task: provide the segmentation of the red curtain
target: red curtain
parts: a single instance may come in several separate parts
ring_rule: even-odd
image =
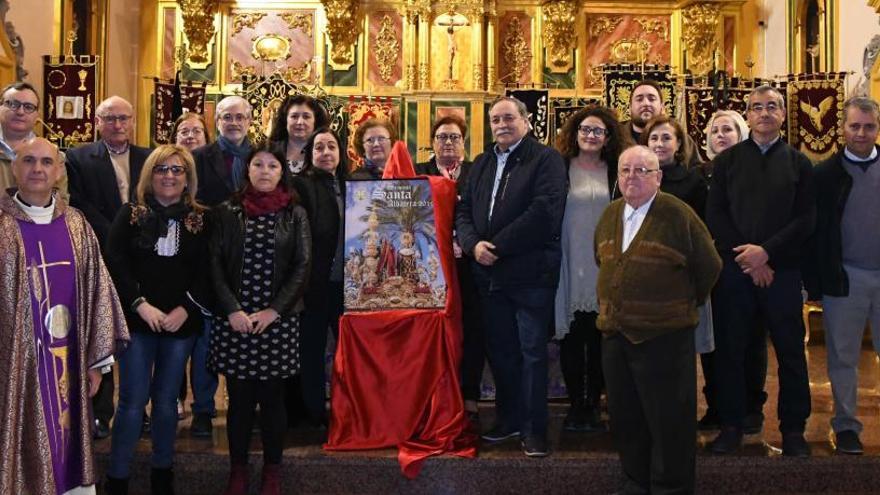
[[[377,449],[397,445],[399,462],[404,476],[416,478],[424,460],[431,455],[450,454],[463,457],[476,457],[477,437],[467,429],[458,377],[462,338],[461,305],[452,247],[452,230],[456,193],[456,183],[441,177],[426,177],[431,183],[439,255],[447,286],[447,302],[444,310],[398,310],[347,314],[341,317],[332,380],[330,428],[325,450]],[[397,143],[386,168],[386,177],[410,178],[414,173],[403,143]]]

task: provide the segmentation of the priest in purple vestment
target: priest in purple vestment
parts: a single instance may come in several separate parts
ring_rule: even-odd
[[[18,187],[0,191],[0,354],[0,446],[0,493],[81,494],[94,493],[95,474],[92,452],[90,397],[97,391],[101,376],[99,369],[112,362],[114,353],[122,349],[130,338],[115,289],[102,260],[97,240],[81,212],[68,206],[54,188],[63,167],[57,147],[45,139],[37,138],[19,145],[12,169]]]

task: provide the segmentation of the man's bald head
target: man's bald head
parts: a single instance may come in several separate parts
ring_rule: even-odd
[[[16,157],[12,164],[12,170],[22,199],[31,204],[41,206],[49,203],[54,186],[61,176],[63,164],[60,152],[57,146],[46,139],[38,137],[24,142],[16,148]]]
[[[645,146],[638,145],[628,148],[621,154],[618,160],[618,181],[620,189],[626,203],[634,208],[638,208],[652,198],[659,189],[662,178],[662,174],[657,156]]]

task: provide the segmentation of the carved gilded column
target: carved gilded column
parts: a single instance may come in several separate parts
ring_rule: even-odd
[[[495,91],[495,87],[497,79],[496,73],[497,57],[496,51],[497,29],[497,13],[495,0],[490,0],[487,2],[486,19],[486,88],[490,92]]]
[[[482,44],[482,15],[473,15],[471,18],[472,29],[471,30],[472,35],[471,40],[471,52],[473,72],[472,75],[472,89],[476,91],[483,91],[483,72],[484,72],[482,55],[483,55]]]
[[[543,39],[546,52],[545,67],[549,68],[552,73],[567,73],[573,65],[572,54],[577,37],[575,26],[575,16],[577,7],[574,0],[546,0],[541,7],[543,18]]]
[[[418,57],[419,61],[418,68],[418,89],[425,90],[430,89],[430,38],[431,22],[430,15],[419,15],[418,45]]]
[[[416,89],[416,57],[417,21],[417,14],[411,11],[407,11],[404,18],[404,69],[404,86],[406,91],[411,91]]]
[[[326,32],[332,44],[331,52],[328,63],[336,70],[347,70],[355,63],[354,49],[362,29],[363,20],[358,0],[322,0],[327,18]]]
[[[706,75],[713,67],[716,52],[721,45],[717,37],[719,22],[721,18],[719,5],[710,3],[696,3],[685,8],[681,11],[682,25],[682,41],[683,47],[687,52],[687,64],[686,69],[690,69],[694,75]]]
[[[187,57],[188,65],[193,68],[204,69],[211,63],[209,49],[215,34],[214,23],[214,16],[218,8],[219,0],[178,0],[184,24],[184,33],[188,42],[187,49]]]

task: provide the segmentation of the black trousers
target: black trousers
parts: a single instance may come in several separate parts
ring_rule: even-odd
[[[604,381],[602,369],[601,334],[596,327],[597,313],[576,311],[568,333],[561,342],[560,349],[560,363],[570,402],[577,406],[586,405],[592,408],[598,407],[604,386]]]
[[[766,338],[766,331],[762,321],[756,321],[748,338],[744,363],[746,395],[746,414],[755,414],[763,416],[763,407],[768,397],[765,389],[768,361],[768,352]],[[718,393],[715,374],[715,351],[700,354],[700,360],[705,384],[702,390],[707,406],[708,411],[718,414]]]
[[[602,348],[611,429],[620,458],[624,475],[622,494],[674,494],[693,493],[696,453],[696,423],[692,419],[696,413],[696,361],[693,329],[672,332],[635,345],[618,333],[603,339]]]
[[[250,441],[256,407],[259,403],[261,437],[264,455],[264,464],[280,464],[282,458],[283,442],[286,426],[286,417],[283,397],[284,387],[284,379],[260,380],[245,380],[227,377],[226,381],[229,400],[229,406],[227,418],[227,433],[231,462],[236,465],[247,464]]]
[[[463,347],[460,368],[460,383],[463,399],[477,401],[481,398],[481,386],[483,371],[486,360],[486,339],[480,306],[479,294],[472,277],[469,258],[460,258],[456,260],[460,292],[462,300]]]
[[[114,374],[113,371],[103,374],[98,391],[92,398],[93,411],[95,419],[99,420],[105,424],[109,425],[115,411],[113,400],[115,386],[114,381]]]
[[[310,297],[307,309],[303,312],[301,330],[301,367],[298,381],[301,390],[296,390],[296,378],[289,380],[286,389],[287,397],[286,401],[289,423],[296,423],[295,418],[290,417],[294,412],[303,409],[295,406],[300,402],[296,394],[301,395],[301,402],[309,418],[315,423],[326,423],[326,352],[329,328],[337,336],[339,318],[343,311],[343,282],[330,282],[323,297]]]
[[[779,383],[778,416],[780,420],[780,431],[784,433],[802,433],[811,410],[809,383],[804,344],[805,329],[802,318],[801,278],[799,270],[777,270],[771,285],[765,289],[755,286],[749,276],[743,273],[735,263],[726,261],[713,296],[716,345],[715,375],[717,380],[720,416],[723,425],[741,427],[746,411],[745,365],[748,336],[758,315],[762,315],[774,347],[779,367]]]

